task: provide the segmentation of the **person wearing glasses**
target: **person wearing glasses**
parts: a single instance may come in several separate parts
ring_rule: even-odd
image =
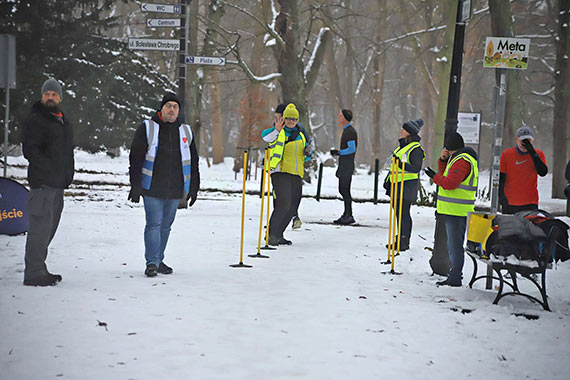
[[[276,115],[274,126],[262,131],[262,139],[268,143],[270,148],[270,162],[271,180],[274,191],[274,209],[270,218],[269,231],[269,244],[274,246],[281,245],[292,245],[291,241],[285,238],[283,234],[290,221],[296,214],[301,199],[305,157],[311,154],[311,149],[306,135],[301,129],[298,123],[299,113],[294,104],[290,103],[285,108],[282,116]]]

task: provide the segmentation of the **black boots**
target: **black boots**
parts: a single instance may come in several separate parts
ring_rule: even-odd
[[[173,269],[167,265],[165,263],[161,262],[157,270],[158,273],[167,275],[173,273]]]
[[[409,249],[409,238],[405,236],[403,236],[401,237],[400,246],[400,253]],[[397,250],[398,246],[398,236],[396,236],[394,247],[394,250]],[[390,249],[390,245],[386,243],[385,247],[389,249]]]
[[[45,275],[37,278],[31,279],[24,279],[23,284],[27,286],[53,286],[62,281],[62,277],[61,275],[49,273]]]
[[[157,275],[158,267],[154,264],[149,264],[146,266],[145,275],[148,277],[156,277]]]

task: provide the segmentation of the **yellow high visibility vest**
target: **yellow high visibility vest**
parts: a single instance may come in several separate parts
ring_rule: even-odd
[[[272,172],[283,172],[304,177],[304,160],[305,156],[304,152],[306,144],[306,139],[303,133],[299,132],[301,139],[286,144],[287,137],[285,133],[285,129],[282,129],[274,142],[270,143],[270,168]]]
[[[470,173],[464,181],[456,189],[450,190],[443,189],[443,187],[439,186],[437,202],[437,212],[441,214],[456,216],[467,216],[469,212],[474,212],[475,197],[478,184],[478,168],[477,161],[471,156],[465,153],[461,153],[448,163],[443,175],[447,176],[453,164],[460,159],[464,159],[470,163],[471,167]]]
[[[411,142],[405,146],[396,148],[393,153],[401,161],[395,163],[391,165],[390,171],[386,179],[386,182],[390,182],[391,180],[392,173],[396,171],[396,166],[400,167],[399,171],[401,171],[401,162],[408,163],[408,158],[410,153],[415,149],[422,146],[417,142]],[[414,173],[404,172],[403,180],[405,181],[417,179],[419,178],[419,173]],[[400,172],[396,178],[396,182],[400,182],[402,178]],[[425,157],[425,151],[424,153],[424,159]]]

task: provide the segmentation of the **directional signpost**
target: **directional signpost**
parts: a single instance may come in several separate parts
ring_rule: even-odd
[[[137,50],[155,50],[172,51],[176,51],[180,50],[180,40],[176,39],[158,39],[136,38],[129,38],[128,45],[130,49]]]
[[[169,18],[167,19],[147,19],[147,27],[180,27],[181,25],[181,19],[179,18]]]
[[[181,14],[182,9],[180,5],[160,4],[142,3],[141,6],[141,10],[144,12],[169,13],[170,14]]]
[[[185,63],[187,64],[208,65],[217,65],[221,66],[225,65],[226,61],[227,60],[223,57],[211,57],[191,56],[186,56],[185,59]]]

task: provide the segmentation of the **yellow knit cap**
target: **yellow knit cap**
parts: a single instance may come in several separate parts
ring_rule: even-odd
[[[288,104],[283,113],[283,118],[293,118],[298,120],[299,118],[299,113],[294,104],[293,103],[289,103],[291,104]]]

